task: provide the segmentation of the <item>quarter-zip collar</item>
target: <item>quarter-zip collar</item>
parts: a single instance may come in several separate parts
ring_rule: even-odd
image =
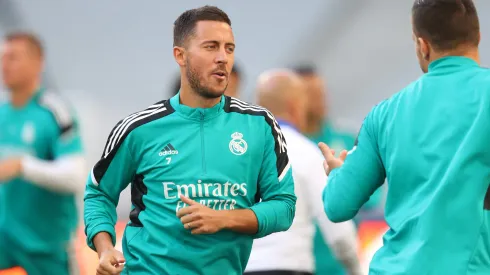
[[[472,59],[466,57],[460,56],[448,56],[433,61],[429,64],[428,71],[430,73],[445,73],[453,71],[459,71],[459,70],[471,67],[477,67],[480,65]]]
[[[174,96],[170,99],[170,103],[176,112],[183,117],[194,120],[199,121],[204,120],[208,120],[216,117],[224,111],[225,97],[221,96],[220,102],[212,107],[208,108],[192,108],[187,106],[180,103],[180,92]]]

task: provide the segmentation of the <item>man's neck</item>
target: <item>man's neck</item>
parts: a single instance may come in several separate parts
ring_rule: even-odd
[[[478,48],[474,48],[474,47],[470,48],[466,47],[462,47],[462,48],[456,50],[444,52],[437,53],[437,52],[432,55],[431,62],[438,59],[449,56],[459,56],[468,58],[473,60],[477,63],[480,64],[480,57]]]
[[[184,87],[184,85],[180,86],[182,87],[180,91],[180,103],[189,107],[194,108],[210,108],[214,106],[220,102],[221,101],[221,97],[213,98],[205,98],[201,96],[196,92],[194,91],[189,87]]]
[[[308,135],[314,135],[318,134],[321,130],[323,125],[323,120],[311,120],[310,118],[309,122],[306,127],[305,134]]]
[[[24,86],[12,89],[11,88],[10,95],[10,100],[12,105],[16,107],[21,107],[28,103],[28,102],[39,88],[39,83],[40,82],[36,81],[34,82]]]

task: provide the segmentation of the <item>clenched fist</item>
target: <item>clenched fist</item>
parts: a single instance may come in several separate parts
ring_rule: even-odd
[[[99,265],[97,269],[97,275],[119,275],[123,271],[125,260],[123,254],[119,251],[114,248],[110,248],[100,253]]]

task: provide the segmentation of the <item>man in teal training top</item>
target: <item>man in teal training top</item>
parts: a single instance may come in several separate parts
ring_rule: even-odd
[[[387,179],[388,189],[385,215],[389,228],[383,239],[383,245],[374,256],[370,265],[370,274],[383,275],[416,274],[473,275],[490,274],[490,251],[489,220],[490,148],[488,144],[490,137],[490,70],[480,67],[478,46],[480,41],[479,21],[474,3],[470,0],[416,0],[412,9],[413,36],[420,65],[425,74],[398,93],[374,107],[364,120],[355,147],[348,153],[344,150],[337,159],[325,144],[320,144],[326,159],[325,167],[329,177],[324,194],[325,211],[330,219],[335,222],[351,219],[374,191]]]
[[[249,258],[253,239],[289,229],[294,217],[296,199],[293,180],[284,138],[277,122],[268,110],[223,95],[233,66],[235,45],[230,21],[226,13],[215,7],[207,6],[184,12],[174,23],[174,56],[181,69],[181,91],[172,98],[155,104],[120,121],[110,133],[101,158],[91,171],[86,188],[84,213],[88,245],[98,252],[100,260],[98,270],[100,274],[221,274],[242,274]],[[116,207],[120,193],[131,182],[132,211],[123,238],[123,255],[114,249],[115,237]]]
[[[77,119],[69,108],[57,94],[41,87],[41,76],[44,60],[44,51],[39,38],[32,34],[20,32],[14,32],[6,35],[1,57],[3,82],[8,91],[8,102],[0,105],[0,270],[15,267],[21,267],[30,275],[43,275],[47,274],[60,275],[77,274],[73,245],[79,219],[76,198],[83,193],[86,171]]]

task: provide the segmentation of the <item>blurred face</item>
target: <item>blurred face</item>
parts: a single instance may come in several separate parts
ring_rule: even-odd
[[[325,99],[326,101],[325,93],[325,89],[323,80],[319,76],[315,75],[310,75],[312,76],[308,76],[302,77],[306,84],[307,106],[308,116],[310,121],[321,121],[324,119],[326,112],[326,106]]]
[[[298,129],[301,132],[305,131],[307,127],[308,119],[308,105],[307,86],[305,82],[301,82],[294,85],[293,89],[295,89],[294,94],[295,95],[290,102],[291,107],[290,108],[290,112],[296,122],[295,125]]]
[[[2,72],[3,82],[6,88],[13,90],[19,87],[23,87],[34,79],[39,77],[42,65],[41,59],[38,53],[33,49],[29,45],[26,41],[20,40],[14,40],[12,41],[8,41],[4,43],[1,54]]]
[[[234,62],[234,52],[235,48],[234,39],[231,27],[227,24],[223,22],[211,21],[199,21],[195,27],[194,34],[188,38],[187,44],[185,48],[177,47],[174,48],[174,54],[178,63],[185,68],[185,75],[192,89],[201,96],[205,98],[217,98],[223,95],[229,83],[231,70]]]
[[[232,73],[230,76],[227,88],[226,89],[225,94],[228,96],[237,98],[239,96],[238,92],[238,88],[240,83],[240,81],[236,73]]]

